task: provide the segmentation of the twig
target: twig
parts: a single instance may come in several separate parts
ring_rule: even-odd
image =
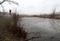
[[[41,36],[39,37],[34,37],[24,40],[26,41],[33,40],[31,39],[41,38]]]

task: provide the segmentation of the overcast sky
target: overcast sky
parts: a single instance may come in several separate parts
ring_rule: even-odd
[[[18,13],[32,15],[30,14],[34,14],[47,13],[51,13],[52,12],[54,8],[56,8],[56,12],[60,11],[60,0],[12,0],[18,2],[19,4],[19,6],[13,5],[15,4],[10,5],[6,2],[3,4],[6,11],[8,11],[10,9],[14,10],[13,11],[14,13],[16,8],[17,11],[16,12]],[[3,9],[1,7],[0,5],[0,9]]]

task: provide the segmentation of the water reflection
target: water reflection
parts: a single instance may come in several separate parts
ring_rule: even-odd
[[[28,34],[28,38],[30,38],[35,36],[39,37],[37,36],[41,36],[42,37],[36,40],[37,39],[34,40],[33,38],[33,41],[53,41],[51,40],[55,41],[59,41],[60,35],[60,18],[59,20],[55,19],[51,19],[43,18],[30,17],[28,18],[22,18],[21,24],[24,25],[25,30],[30,34]],[[32,40],[31,39],[31,41],[32,41]]]

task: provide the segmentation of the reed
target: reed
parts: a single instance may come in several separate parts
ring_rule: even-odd
[[[21,23],[19,26],[17,25],[19,18],[20,20],[22,19],[18,17],[20,16],[19,15],[13,14],[12,19],[12,20],[7,27],[8,27],[8,31],[12,34],[12,37],[19,38],[19,39],[22,38],[25,40],[27,37],[27,33],[24,29],[22,25],[21,27]]]

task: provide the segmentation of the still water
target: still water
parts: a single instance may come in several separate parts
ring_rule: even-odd
[[[35,37],[40,37],[42,38],[38,38],[30,40],[31,41],[60,41],[60,19],[52,19],[44,18],[32,17],[24,17],[23,19],[22,17],[21,25],[23,25],[24,29],[29,33],[28,36],[28,38]],[[54,37],[54,39],[52,40],[49,38]]]

